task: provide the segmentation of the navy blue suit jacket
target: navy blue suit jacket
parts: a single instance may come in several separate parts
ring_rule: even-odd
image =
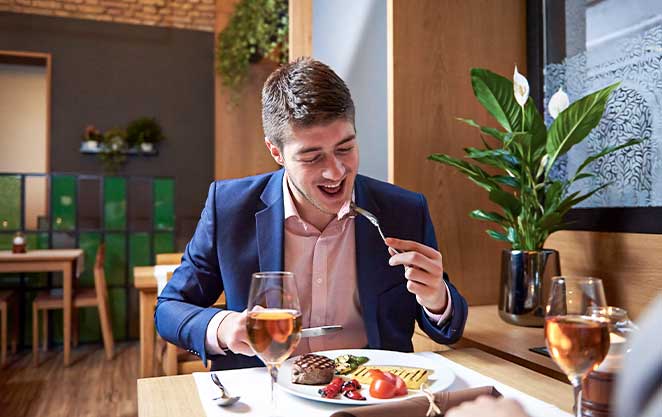
[[[227,369],[262,365],[258,359],[240,355],[207,355],[204,347],[208,322],[220,310],[210,307],[224,290],[228,309],[240,312],[246,308],[252,272],[283,269],[284,208],[282,191],[283,169],[274,172],[247,178],[212,182],[205,206],[193,237],[187,246],[180,266],[159,297],[155,313],[156,328],[163,338],[200,356],[203,360],[212,359],[212,369]],[[402,266],[393,267],[388,264],[389,254],[376,229],[364,217],[356,217],[355,222],[357,283],[369,348],[409,351],[413,350],[411,339],[414,331],[414,320],[436,342],[444,344],[454,343],[461,337],[467,316],[467,303],[444,274],[451,296],[453,309],[451,318],[441,327],[431,322],[412,294],[408,292]],[[438,248],[426,201],[424,196],[359,174],[355,181],[355,198],[357,205],[375,214],[387,236],[417,241]],[[330,300],[342,308],[342,300]]]

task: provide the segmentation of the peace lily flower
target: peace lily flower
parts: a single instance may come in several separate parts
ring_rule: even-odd
[[[569,98],[567,94],[560,88],[551,98],[548,104],[548,109],[551,117],[556,120],[557,115],[569,107]]]
[[[524,107],[529,97],[530,90],[528,81],[523,75],[519,73],[516,65],[514,72],[513,81],[514,95],[516,100],[521,107]]]

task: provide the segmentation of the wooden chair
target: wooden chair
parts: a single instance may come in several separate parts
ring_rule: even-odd
[[[181,263],[181,259],[184,253],[161,253],[156,255],[156,265],[177,265]]]
[[[13,324],[11,346],[11,353],[16,354],[19,326],[18,318],[19,314],[18,303],[16,299],[16,294],[12,291],[0,291],[0,368],[6,364],[7,356],[8,316],[8,311],[11,306],[13,320]]]
[[[112,359],[113,355],[114,345],[109,307],[108,296],[104,268],[105,246],[102,242],[99,247],[96,256],[94,270],[94,288],[76,289],[73,300],[74,312],[73,316],[75,322],[78,308],[97,307],[99,313],[103,342],[107,359]],[[48,310],[64,309],[62,295],[42,292],[33,300],[33,362],[36,367],[39,362],[39,312],[42,310],[44,339],[44,350],[47,350],[48,332]],[[73,332],[74,346],[78,343],[78,327],[76,322]]]
[[[167,376],[182,374],[189,374],[195,372],[204,372],[209,371],[210,361],[207,362],[207,367],[203,366],[200,358],[184,349],[165,341],[159,337],[165,344],[161,343],[160,352],[157,356],[162,362],[164,372]],[[224,292],[213,306],[225,308],[225,293]],[[167,276],[168,281],[172,277],[173,273],[169,272]]]

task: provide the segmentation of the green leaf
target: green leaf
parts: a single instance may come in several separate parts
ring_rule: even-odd
[[[519,166],[518,160],[506,150],[502,149],[484,150],[469,147],[463,149],[467,154],[466,156],[484,164],[494,166],[506,170],[517,170]]]
[[[546,129],[542,117],[530,97],[524,107],[525,118],[522,124],[522,109],[514,98],[513,82],[507,78],[485,69],[473,68],[471,72],[472,85],[474,93],[478,100],[506,131],[510,132],[521,131],[528,132],[532,135],[535,146],[541,146],[546,142]]]
[[[562,217],[559,213],[555,212],[551,212],[551,213],[544,215],[540,220],[538,224],[538,228],[542,230],[547,230],[554,226],[562,221]]]
[[[486,212],[482,210],[478,209],[473,211],[468,215],[474,219],[494,222],[502,225],[506,225],[508,221],[504,217],[497,213],[493,212]]]
[[[517,199],[511,194],[499,189],[490,190],[489,197],[490,200],[504,208],[507,213],[511,214],[512,218],[517,217],[521,211],[521,202]]]
[[[580,165],[575,174],[574,178],[570,181],[571,183],[579,179],[579,175],[589,164],[598,159],[606,155],[621,149],[637,144],[641,143],[642,141],[638,139],[631,139],[625,143],[618,145],[605,148],[605,149],[597,154],[593,155],[589,157]]]
[[[495,128],[482,126],[476,123],[474,120],[470,119],[460,118],[456,118],[456,119],[465,123],[473,127],[477,128],[482,132],[502,142],[504,141],[505,133]]]
[[[547,187],[545,195],[545,214],[546,214],[556,209],[560,203],[563,191],[563,187],[564,183],[560,181],[554,181]]]
[[[501,175],[497,176],[493,176],[492,178],[495,182],[515,188],[519,189],[521,187],[521,183],[520,182],[517,178],[509,176],[504,175]]]
[[[547,173],[551,167],[559,156],[564,154],[576,144],[582,141],[599,123],[605,108],[609,96],[614,89],[618,87],[619,83],[616,83],[589,95],[573,103],[556,118],[549,129],[546,147],[547,153],[550,157]]]
[[[505,235],[502,233],[492,230],[489,229],[485,231],[489,236],[497,240],[505,241],[506,242],[510,242],[509,238]]]
[[[430,160],[438,162],[455,168],[469,177],[469,179],[489,192],[495,189],[500,189],[499,185],[491,179],[490,175],[479,167],[466,161],[443,154],[433,154],[427,157]]]
[[[517,122],[521,116],[521,109],[514,97],[513,87],[513,83],[504,77],[485,69],[473,68],[471,71],[471,77],[474,93],[478,100],[506,131],[511,132],[518,130],[519,126]]]

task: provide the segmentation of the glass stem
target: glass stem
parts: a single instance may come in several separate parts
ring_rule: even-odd
[[[581,403],[582,397],[581,383],[581,379],[577,379],[572,381],[573,388],[574,392],[575,406],[574,404],[575,409],[574,409],[576,417],[582,417],[582,407]]]
[[[277,409],[277,398],[275,392],[275,385],[277,381],[278,375],[278,366],[271,364],[267,364],[267,369],[270,375],[270,386],[271,400],[270,402],[272,411]]]

